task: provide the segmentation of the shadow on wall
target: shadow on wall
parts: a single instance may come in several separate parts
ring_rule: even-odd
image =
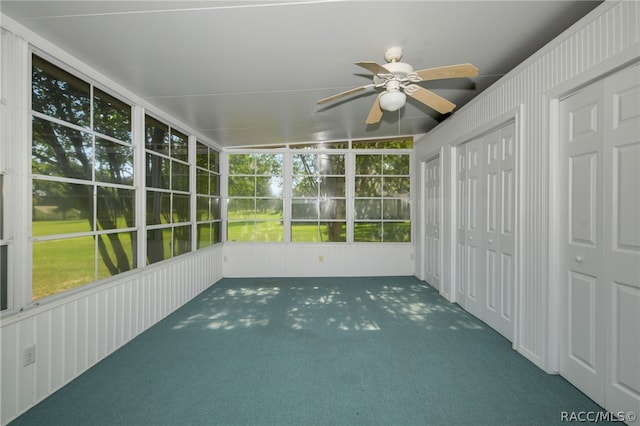
[[[383,327],[391,329],[395,327],[412,326],[430,330],[464,330],[485,329],[484,325],[456,305],[450,303],[440,296],[437,291],[412,277],[380,278],[292,278],[248,279],[226,278],[196,299],[199,309],[191,314],[181,315],[183,319],[173,326],[174,330],[194,328],[221,331],[273,326],[277,325],[279,329],[306,330],[379,331]]]

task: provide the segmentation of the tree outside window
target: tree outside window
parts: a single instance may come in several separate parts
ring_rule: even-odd
[[[40,57],[32,55],[32,227],[33,245],[32,296],[34,300],[128,271],[137,266],[136,251],[134,170],[131,134],[131,106]]]

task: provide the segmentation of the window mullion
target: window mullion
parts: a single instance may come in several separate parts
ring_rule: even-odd
[[[146,159],[145,145],[144,122],[145,112],[143,107],[137,105],[133,107],[132,116],[132,139],[134,154],[134,185],[136,197],[135,204],[136,211],[135,220],[137,243],[136,263],[133,267],[144,268],[146,265],[147,238],[146,221],[146,167],[145,163]]]

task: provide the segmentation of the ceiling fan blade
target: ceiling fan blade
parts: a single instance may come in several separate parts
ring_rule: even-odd
[[[451,112],[455,108],[455,104],[429,90],[414,84],[412,84],[405,87],[405,93],[410,96],[433,109],[443,114]]]
[[[427,69],[415,71],[416,74],[424,81],[442,79],[478,76],[478,69],[472,65],[467,63],[467,64],[452,65],[448,66]]]
[[[381,109],[379,100],[379,96],[377,96],[375,101],[372,107],[366,120],[366,124],[374,124],[380,121],[381,118],[383,113],[382,109]]]
[[[355,64],[362,67],[366,69],[375,75],[390,75],[391,73],[387,69],[380,65],[374,62],[368,61],[361,61],[359,62],[355,62]]]
[[[373,84],[369,84],[367,85],[361,86],[333,95],[326,98],[321,99],[316,102],[318,104],[322,104],[341,98],[364,90],[374,86]]]

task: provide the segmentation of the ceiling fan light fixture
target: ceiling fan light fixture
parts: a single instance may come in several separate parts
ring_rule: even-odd
[[[401,108],[405,105],[406,99],[406,95],[400,91],[395,90],[393,91],[387,91],[381,94],[379,98],[380,108],[387,111],[395,111]]]

